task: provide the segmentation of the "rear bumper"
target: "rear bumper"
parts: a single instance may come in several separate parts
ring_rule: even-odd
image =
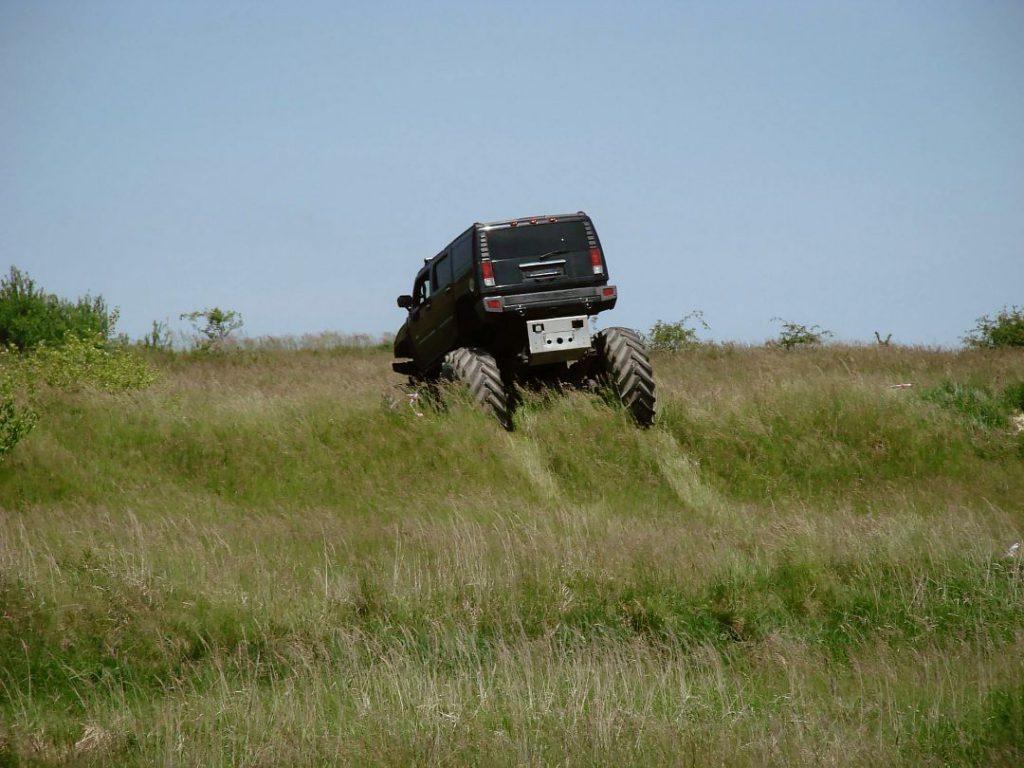
[[[572,309],[572,313],[579,311],[589,315],[614,307],[617,299],[617,288],[611,285],[508,295],[485,296],[480,302],[480,308],[485,316],[504,313],[514,313],[524,316],[533,315],[535,310],[546,312],[560,308]]]

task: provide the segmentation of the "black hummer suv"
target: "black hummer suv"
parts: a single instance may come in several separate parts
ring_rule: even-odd
[[[582,386],[596,381],[608,384],[640,425],[647,426],[653,422],[655,398],[652,370],[641,338],[633,330],[612,327],[593,334],[590,322],[595,315],[616,306],[617,288],[609,283],[607,264],[594,225],[585,213],[533,217],[473,224],[421,268],[414,281],[412,294],[398,296],[398,305],[409,313],[395,339],[393,370],[419,380],[452,378],[464,381],[476,401],[491,409],[505,428],[511,428],[512,386],[516,383],[555,382]]]

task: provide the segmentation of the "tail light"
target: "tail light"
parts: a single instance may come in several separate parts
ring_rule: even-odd
[[[616,288],[613,286],[605,286],[602,290],[602,298],[613,298],[616,294]]]
[[[602,263],[601,253],[599,248],[591,248],[589,252],[592,266],[593,274],[598,275],[604,274],[604,271]]]
[[[492,264],[489,260],[483,260],[481,263],[481,269],[484,285],[488,287],[495,287],[495,282]]]

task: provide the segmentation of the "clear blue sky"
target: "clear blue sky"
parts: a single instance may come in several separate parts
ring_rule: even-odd
[[[702,308],[717,340],[759,341],[774,335],[773,315],[830,328],[843,340],[870,340],[875,329],[905,343],[955,344],[978,316],[1024,300],[1024,2],[651,2],[453,3],[53,2],[0,0],[0,253],[51,291],[70,298],[91,291],[122,307],[121,330],[139,337],[153,321],[215,304],[243,312],[248,334],[393,331],[403,319],[393,297],[409,290],[417,266],[473,221],[582,209],[594,216],[621,302],[601,323],[645,327]]]

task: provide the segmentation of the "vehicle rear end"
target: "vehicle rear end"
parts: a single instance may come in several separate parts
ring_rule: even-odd
[[[521,362],[531,366],[578,360],[592,351],[590,319],[600,312],[614,307],[617,297],[616,286],[610,285],[606,261],[597,234],[589,217],[582,213],[564,215],[516,219],[477,226],[475,237],[476,265],[480,290],[477,312],[491,343],[503,357],[517,357]]]

